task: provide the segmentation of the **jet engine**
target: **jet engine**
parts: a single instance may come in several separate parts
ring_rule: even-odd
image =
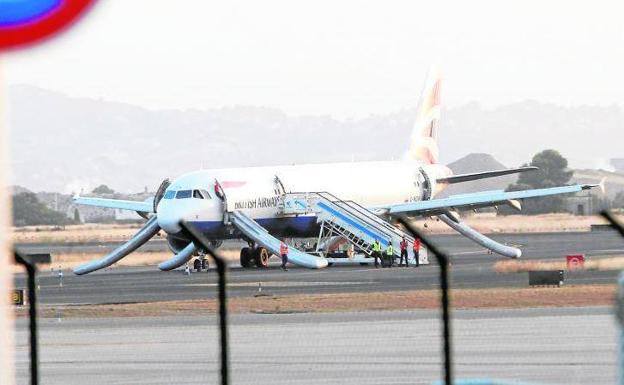
[[[168,246],[171,251],[176,254],[177,254],[181,251],[191,243],[190,240],[170,235],[168,235],[167,238]]]
[[[176,236],[168,235],[167,238],[168,246],[171,251],[177,254],[189,245],[190,241],[186,239]],[[223,240],[211,240],[210,245],[213,249],[217,249],[223,244]]]
[[[435,188],[436,180],[435,176],[432,171],[428,166],[419,168],[418,182],[421,189],[421,195],[420,199],[424,201],[424,200],[428,200],[432,198],[433,194]],[[427,167],[427,170],[424,168]]]
[[[446,184],[440,183],[439,184],[438,179],[448,177],[454,173],[446,166],[438,164],[433,164],[429,165],[426,165],[420,168],[420,181],[423,188],[422,192],[423,194],[422,200],[429,200],[446,187]]]

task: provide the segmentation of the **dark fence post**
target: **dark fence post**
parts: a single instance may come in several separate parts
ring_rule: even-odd
[[[184,221],[180,223],[183,230],[191,239],[194,243],[206,251],[215,261],[219,278],[218,287],[219,309],[220,335],[221,359],[221,385],[229,385],[229,360],[227,310],[226,281],[226,273],[227,265],[225,259],[218,254],[210,245],[208,240],[192,225]]]
[[[30,363],[31,385],[38,385],[38,345],[37,322],[37,310],[36,287],[36,265],[26,257],[22,256],[16,249],[14,252],[14,257],[16,262],[24,266],[27,272],[28,280],[29,315],[30,341]]]
[[[447,255],[430,242],[417,230],[403,218],[398,218],[399,223],[415,238],[420,239],[425,246],[434,254],[440,268],[440,283],[442,292],[441,294],[442,312],[443,334],[444,368],[445,385],[453,385],[452,364],[452,357],[451,324],[449,297],[449,291],[450,287],[448,273],[449,259]]]
[[[601,211],[601,215],[606,218],[617,231],[624,237],[624,224],[623,224],[609,211]]]
[[[620,328],[619,334],[618,353],[618,384],[624,384],[624,272],[621,272],[619,276],[615,302],[615,313],[616,319]],[[624,224],[617,219],[611,212],[604,210],[601,213],[611,224],[615,230],[617,230],[624,238]]]

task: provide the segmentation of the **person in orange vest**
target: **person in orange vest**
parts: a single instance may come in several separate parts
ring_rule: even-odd
[[[287,271],[289,270],[286,267],[286,266],[288,262],[288,245],[282,240],[280,244],[280,255],[282,259],[282,263],[281,266],[282,270]]]
[[[403,259],[405,258],[405,266],[407,267],[409,266],[408,261],[408,243],[405,237],[404,235],[400,243],[400,249],[401,253],[399,265],[400,267],[403,263]]]
[[[419,238],[415,238],[413,245],[413,251],[415,262],[415,267],[419,267],[419,253],[421,245],[421,242]]]

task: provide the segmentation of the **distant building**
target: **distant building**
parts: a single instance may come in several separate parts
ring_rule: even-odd
[[[578,215],[591,215],[595,214],[594,210],[594,206],[593,197],[589,191],[587,192],[582,192],[575,195],[565,197],[564,200],[565,207],[565,211],[571,214]]]
[[[610,160],[610,164],[614,167],[616,172],[620,173],[624,173],[624,158],[615,158]]]

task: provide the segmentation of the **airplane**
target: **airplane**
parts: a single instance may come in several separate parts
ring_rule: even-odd
[[[521,257],[521,249],[502,244],[474,230],[461,221],[458,211],[505,205],[521,210],[520,200],[576,192],[601,186],[594,184],[585,184],[519,191],[488,191],[437,198],[440,191],[452,184],[536,170],[534,166],[455,175],[447,166],[438,163],[439,151],[437,141],[440,116],[440,96],[441,78],[438,70],[432,69],[426,79],[418,106],[416,118],[404,158],[400,160],[213,169],[190,172],[172,181],[164,180],[153,198],[144,202],[76,196],[73,201],[78,204],[135,211],[148,220],[146,224],[128,241],[103,258],[77,266],[73,273],[80,275],[108,267],[131,253],[161,231],[166,232],[169,248],[175,255],[157,266],[164,271],[177,269],[202,252],[183,232],[179,222],[183,220],[197,228],[217,247],[226,239],[243,239],[249,244],[240,250],[240,262],[242,267],[267,267],[271,254],[279,255],[279,245],[285,239],[318,237],[316,248],[312,251],[290,246],[288,256],[290,262],[307,268],[323,268],[329,264],[324,251],[338,239],[349,242],[365,253],[370,253],[373,241],[377,238],[383,246],[397,242],[405,236],[412,242],[412,238],[391,222],[399,216],[437,218],[461,234],[495,253],[512,258]]]

